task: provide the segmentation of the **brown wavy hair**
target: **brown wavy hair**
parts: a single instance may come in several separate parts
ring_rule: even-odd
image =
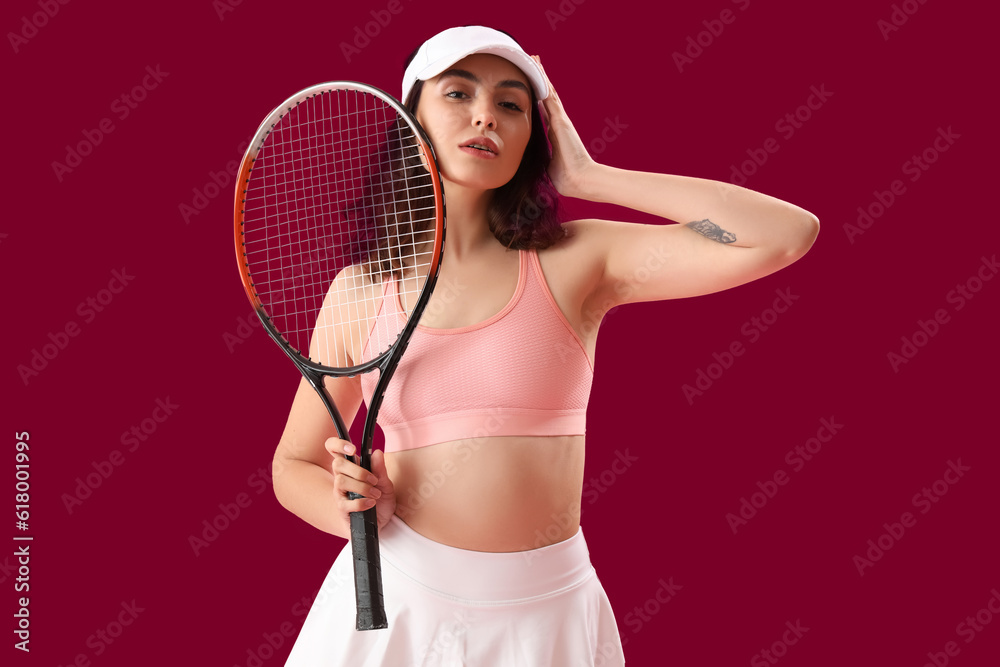
[[[522,250],[548,248],[566,235],[559,218],[559,196],[547,174],[552,154],[533,88],[529,86],[531,97],[531,134],[518,170],[509,182],[495,190],[487,212],[490,230],[499,241],[508,248]],[[413,87],[406,105],[409,111],[415,116],[424,82],[417,80]],[[407,59],[404,69],[417,53],[415,49]]]

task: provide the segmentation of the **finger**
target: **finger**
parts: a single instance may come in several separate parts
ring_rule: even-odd
[[[372,452],[371,463],[371,472],[381,478],[386,471],[385,465],[384,454],[383,450],[375,450]]]
[[[353,492],[367,498],[376,499],[382,496],[382,491],[369,484],[345,476],[340,479],[336,485],[337,492],[343,495]]]
[[[550,78],[549,78],[545,69],[541,62],[540,56],[533,56],[533,58],[537,63],[547,85],[548,91],[548,97],[542,102],[544,103],[551,99],[555,101],[558,100],[558,96],[555,90]]]
[[[378,484],[378,477],[374,474],[353,462],[349,459],[338,457],[335,458],[331,467],[334,474],[341,475],[355,480],[373,485]]]
[[[356,451],[356,447],[349,441],[338,438],[329,438],[325,441],[324,446],[331,455],[352,456]]]
[[[552,104],[557,103],[558,97],[552,84],[543,65],[542,67],[540,56],[535,55],[531,57],[537,63],[546,83],[548,94],[545,100],[541,100],[543,110],[548,114],[549,109],[550,99]],[[546,124],[548,121],[546,116],[546,118]]]
[[[362,498],[351,500],[347,499],[345,496],[341,498],[340,506],[342,511],[350,513],[357,512],[361,512],[370,509],[375,506],[377,501],[371,498]]]
[[[537,104],[543,124],[543,128],[547,130],[551,127],[548,110],[544,100],[540,100]]]
[[[371,461],[372,465],[372,472],[378,479],[377,485],[384,488],[387,492],[391,492],[393,488],[386,466],[384,454],[383,450],[375,450],[372,455]]]

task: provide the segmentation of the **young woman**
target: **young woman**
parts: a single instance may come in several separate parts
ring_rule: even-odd
[[[327,414],[307,383],[301,383],[274,458],[274,491],[284,507],[323,531],[348,539],[350,512],[377,507],[388,630],[355,632],[352,564],[349,545],[338,556],[296,642],[287,665],[624,665],[620,639],[608,599],[593,569],[579,522],[584,464],[585,413],[591,384],[597,328],[606,311],[625,303],[688,297],[727,289],[773,273],[804,256],[818,234],[818,219],[799,207],[730,184],[682,176],[625,171],[596,163],[589,155],[540,65],[504,33],[475,26],[446,30],[424,43],[407,65],[402,94],[433,142],[443,177],[448,219],[448,236],[438,285],[387,394],[378,419],[386,435],[386,453],[375,451],[371,474],[352,463],[353,445],[337,438]],[[647,225],[597,220],[555,221],[557,194],[615,204],[687,224]],[[328,382],[329,392],[349,424],[375,380],[345,379]],[[537,103],[542,102],[551,144],[551,160]]]

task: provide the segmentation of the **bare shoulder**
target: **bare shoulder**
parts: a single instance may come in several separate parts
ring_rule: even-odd
[[[605,254],[607,244],[626,227],[635,226],[635,224],[590,218],[563,222],[562,226],[566,233],[565,237],[549,249],[573,256],[577,259],[585,259],[589,256],[598,257]]]

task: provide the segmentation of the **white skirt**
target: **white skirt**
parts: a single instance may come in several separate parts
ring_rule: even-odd
[[[624,665],[621,642],[610,602],[589,560],[589,552],[581,529],[574,537],[556,544],[525,552],[497,553],[463,550],[428,540],[395,516],[379,533],[384,598],[389,628],[380,630],[356,631],[352,551],[348,543],[334,563],[308,615],[286,663],[286,667],[610,667]]]

